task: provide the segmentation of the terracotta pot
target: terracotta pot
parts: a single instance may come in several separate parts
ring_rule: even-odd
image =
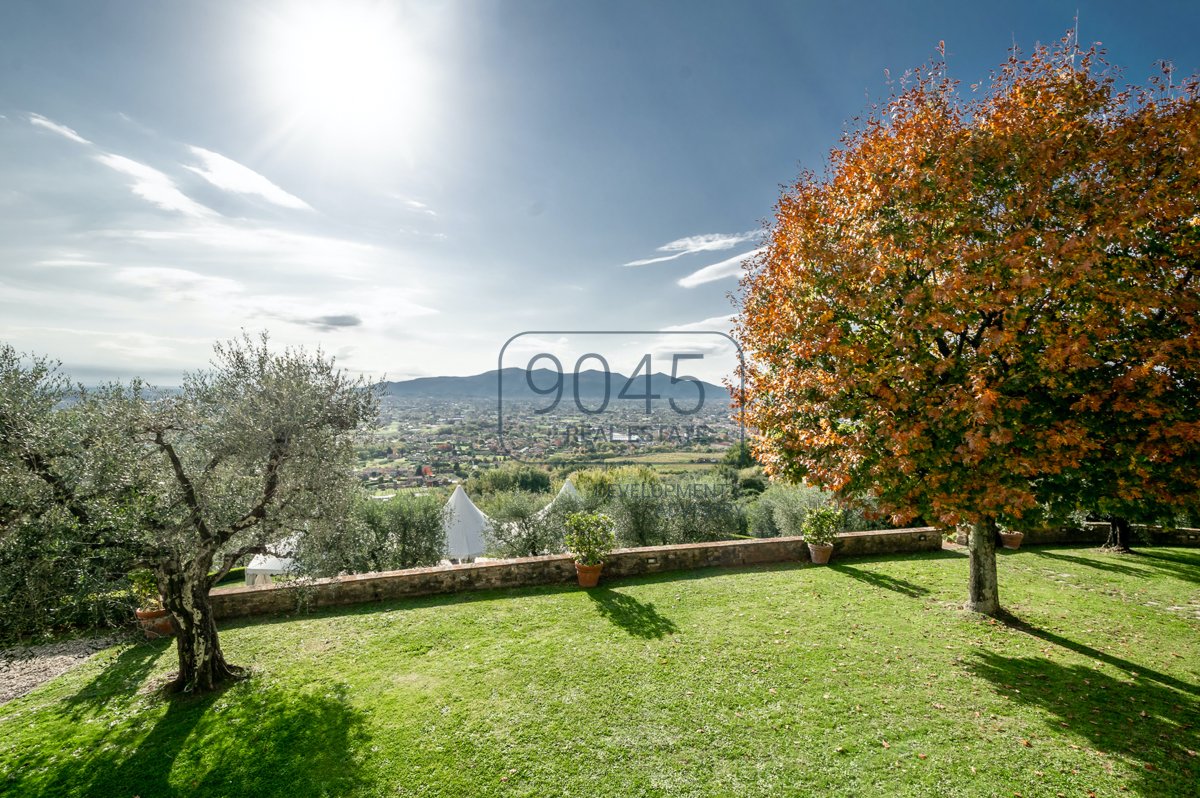
[[[172,636],[175,632],[169,612],[165,608],[152,610],[139,608],[135,610],[135,615],[146,637],[151,640],[159,637]]]
[[[833,544],[815,544],[809,543],[808,547],[812,563],[819,565],[828,563],[834,548]]]
[[[1020,532],[1000,532],[1003,547],[1007,549],[1016,550],[1018,549],[1024,537],[1024,533]]]
[[[603,563],[596,565],[585,565],[575,561],[575,565],[579,586],[585,588],[591,588],[597,586],[601,571],[603,567]]]

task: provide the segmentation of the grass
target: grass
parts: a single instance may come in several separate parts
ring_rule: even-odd
[[[563,588],[523,589],[404,601],[302,617],[226,625],[221,638],[230,661],[251,666],[255,675],[217,695],[166,701],[146,689],[174,666],[168,643],[121,645],[0,710],[0,794],[13,795],[171,796],[176,795],[646,796],[887,795],[972,796],[1198,795],[1200,786],[1200,552],[1169,548],[1124,557],[1085,549],[1031,549],[1000,556],[1002,599],[1012,615],[1003,622],[984,621],[958,610],[965,590],[966,562],[958,553],[836,562],[831,566],[699,571],[609,582],[592,591]]]

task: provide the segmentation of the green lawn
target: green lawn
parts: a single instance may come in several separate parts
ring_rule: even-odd
[[[173,667],[173,651],[164,643],[121,646],[0,709],[0,793],[6,795],[197,796],[606,796],[673,795],[1188,796],[1200,789],[1200,552],[1165,548],[1125,557],[1083,549],[1034,549],[1000,556],[1002,599],[1014,616],[1007,624],[980,620],[958,610],[966,583],[966,557],[949,552],[921,557],[847,561],[831,566],[699,571],[611,582],[591,592],[562,588],[525,589],[406,601],[310,616],[226,625],[221,637],[230,660],[253,667],[254,676],[218,695],[167,702],[146,689]]]

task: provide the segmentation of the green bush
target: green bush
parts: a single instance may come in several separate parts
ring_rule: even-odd
[[[684,543],[725,540],[745,535],[746,521],[742,507],[736,502],[730,484],[717,480],[685,480],[670,486],[671,490],[664,492],[663,501],[667,542]]]
[[[295,559],[300,573],[318,576],[331,576],[340,573],[360,573],[393,570],[437,564],[445,556],[444,497],[437,494],[416,495],[401,493],[385,500],[362,496],[355,502],[351,516],[343,528],[333,533],[310,533],[300,537]]]
[[[623,480],[612,484],[609,501],[602,506],[612,515],[618,537],[625,546],[637,547],[663,544],[667,542],[667,511],[663,500],[664,488],[656,475],[652,480],[639,475],[633,479]]]
[[[468,479],[464,485],[464,490],[474,498],[484,497],[496,493],[518,491],[530,493],[548,493],[551,489],[551,476],[549,471],[531,466],[521,465],[506,465],[498,468],[479,472]]]
[[[613,520],[603,513],[587,512],[576,512],[567,516],[565,520],[567,531],[565,543],[575,560],[583,565],[600,565],[616,546]]]
[[[806,542],[813,545],[824,545],[831,544],[842,527],[843,521],[843,514],[841,510],[830,505],[826,505],[815,509],[807,514],[801,528],[801,532]]]
[[[505,557],[536,556],[561,551],[563,547],[565,513],[570,502],[565,499],[547,510],[548,498],[546,494],[521,491],[507,491],[493,494],[483,502],[481,508],[494,522],[491,529],[485,534],[491,553]],[[572,505],[569,510],[578,510]]]
[[[126,575],[132,567],[132,558],[119,547],[93,547],[80,542],[81,536],[66,515],[55,508],[36,516],[24,515],[0,525],[0,648],[62,629],[118,627],[132,623],[135,604]]]

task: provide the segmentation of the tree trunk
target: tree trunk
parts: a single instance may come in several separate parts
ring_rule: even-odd
[[[969,596],[966,606],[968,610],[992,616],[996,615],[999,609],[996,563],[996,547],[997,529],[994,519],[987,519],[971,526],[969,532]]]
[[[179,671],[173,685],[174,690],[198,693],[210,691],[225,682],[239,678],[244,671],[226,663],[220,647],[217,630],[209,599],[208,574],[213,556],[201,555],[181,566],[162,570],[160,574],[166,608],[170,611],[177,633],[176,637]]]
[[[1109,517],[1110,526],[1108,538],[1103,548],[1124,552],[1130,552],[1132,540],[1131,527],[1127,519],[1120,517]]]

